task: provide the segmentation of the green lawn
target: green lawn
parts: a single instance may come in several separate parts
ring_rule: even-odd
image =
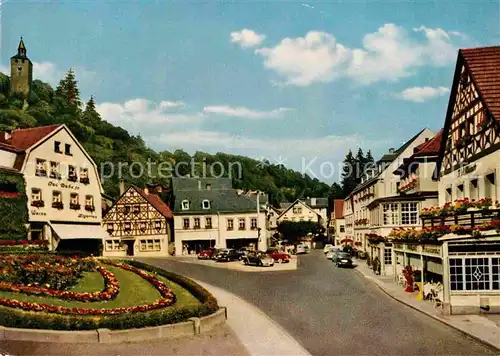
[[[116,267],[106,266],[106,269],[114,273],[118,280],[120,287],[120,291],[117,297],[111,301],[86,303],[82,302],[61,300],[57,298],[47,297],[32,296],[21,293],[15,293],[0,291],[0,298],[15,299],[21,301],[58,305],[72,308],[77,307],[93,308],[97,309],[106,308],[126,307],[138,305],[150,304],[160,298],[160,294],[151,284],[132,272]],[[92,272],[85,274],[78,284],[71,289],[71,291],[78,292],[90,292],[101,291],[104,287],[104,281],[99,272]],[[159,279],[166,283],[170,287],[177,297],[177,303],[173,306],[177,307],[190,306],[200,304],[198,300],[186,290],[178,285],[159,276]]]

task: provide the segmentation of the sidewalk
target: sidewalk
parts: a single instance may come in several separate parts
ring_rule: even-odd
[[[195,256],[176,256],[171,258],[177,262],[186,263],[205,265],[210,267],[228,269],[246,272],[269,272],[288,271],[292,271],[297,270],[298,266],[298,260],[297,256],[291,256],[290,262],[286,263],[276,263],[271,267],[266,267],[250,266],[244,265],[241,261],[223,262],[218,262],[211,260],[200,260]]]
[[[409,306],[410,307],[465,333],[486,344],[500,350],[500,323],[497,322],[498,318],[480,315],[453,315],[447,316],[443,314],[441,309],[434,306],[431,302],[425,301],[420,301],[416,299],[416,293],[410,293],[404,292],[403,288],[397,285],[393,280],[393,276],[381,276],[375,275],[371,269],[366,265],[366,261],[360,260],[354,262],[357,264],[356,271],[376,284],[381,290],[394,299]]]

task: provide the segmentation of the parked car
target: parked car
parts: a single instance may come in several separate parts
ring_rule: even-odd
[[[239,254],[239,258],[240,260],[247,255],[249,251],[250,251],[248,247],[241,247],[241,248],[237,250],[238,254]]]
[[[338,248],[333,248],[331,249],[327,252],[325,256],[326,256],[326,258],[331,260],[334,256],[340,252],[340,249]]]
[[[268,266],[270,267],[274,265],[274,261],[272,257],[271,257],[265,253],[261,253],[249,252],[247,256],[243,258],[242,262],[246,265],[263,266]]]
[[[213,252],[211,258],[212,260],[216,260],[218,254],[223,251],[227,250],[228,249],[215,248]]]
[[[234,261],[239,259],[239,255],[237,251],[233,249],[226,249],[219,252],[216,257],[216,261],[219,262],[227,262]]]
[[[336,265],[338,267],[352,267],[352,258],[350,254],[345,252],[339,252],[335,257],[335,261],[333,258],[332,260]]]
[[[266,254],[272,258],[273,258],[274,262],[279,263],[286,263],[290,262],[290,255],[284,252],[282,252],[276,249],[270,249],[268,250],[267,250]]]
[[[298,244],[296,250],[296,254],[302,254],[306,253],[306,245],[302,244]]]
[[[305,253],[311,253],[311,248],[308,246],[310,245],[304,244]]]
[[[330,244],[327,244],[325,245],[323,250],[324,254],[327,254],[329,251],[334,249],[334,245]]]
[[[198,259],[211,259],[213,254],[214,254],[215,250],[214,248],[208,248],[210,249],[202,250],[198,255]]]

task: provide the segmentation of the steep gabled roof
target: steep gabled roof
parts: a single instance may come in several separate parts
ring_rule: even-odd
[[[174,193],[184,190],[206,190],[206,186],[209,185],[211,190],[232,189],[232,178],[204,178],[182,177],[172,177],[172,189]]]
[[[307,198],[301,200],[306,203],[309,207],[314,208],[328,208],[328,198]],[[313,199],[315,199],[315,204],[312,204]]]
[[[161,198],[157,195],[148,191],[148,193],[147,193],[143,190],[139,188],[134,186],[135,190],[149,203],[160,213],[166,218],[168,219],[172,219],[173,218],[173,214],[171,210],[167,204],[161,200]]]
[[[438,154],[442,138],[443,130],[441,129],[433,138],[426,142],[425,142],[417,147],[418,151],[414,153],[412,157],[418,157],[433,156]]]
[[[443,138],[440,143],[439,156],[435,171],[440,172],[448,135],[449,133],[455,102],[459,88],[458,89],[463,65],[467,69],[479,96],[490,113],[496,120],[500,120],[500,46],[494,46],[490,47],[484,47],[464,49],[460,49],[458,52],[452,85],[450,93],[443,131]]]
[[[314,208],[312,208],[303,201],[299,199],[297,199],[292,203],[284,210],[281,213],[278,217],[279,218],[285,214],[287,212],[294,206],[299,203],[303,205],[312,212],[317,215],[319,216],[321,215],[312,209]]]
[[[173,208],[175,214],[199,214],[234,213],[256,212],[257,208],[256,201],[247,196],[238,194],[236,190],[232,189],[206,190],[205,189],[197,190],[180,190],[175,195],[175,202]],[[189,209],[185,210],[182,209],[182,203],[185,199],[189,202]],[[209,209],[203,209],[202,205],[204,200],[208,200],[210,202]]]
[[[470,73],[483,100],[491,114],[498,120],[500,120],[500,46],[494,46],[490,47],[462,49],[458,52],[465,58],[465,63],[470,72]]]

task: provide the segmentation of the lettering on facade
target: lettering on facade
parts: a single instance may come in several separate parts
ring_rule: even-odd
[[[51,187],[57,187],[74,190],[79,190],[80,188],[81,187],[71,184],[65,183],[61,183],[49,181],[48,186]]]
[[[440,255],[441,255],[441,247],[437,246],[424,246],[423,251],[423,252],[431,254]]]
[[[97,219],[97,216],[96,215],[88,214],[80,214],[79,213],[78,218],[89,219]]]
[[[45,212],[41,212],[37,210],[31,210],[31,215],[42,216],[46,216],[46,213]]]
[[[471,164],[473,165],[470,165],[459,168],[458,172],[458,176],[461,176],[466,175],[475,171],[476,169],[476,164]]]

